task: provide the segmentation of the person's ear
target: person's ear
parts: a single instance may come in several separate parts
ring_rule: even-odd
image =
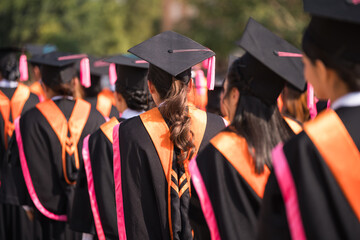
[[[194,82],[192,78],[191,78],[188,84],[188,88],[187,91],[188,93],[192,90],[194,86]]]
[[[122,103],[123,100],[124,102],[124,100],[121,94],[116,92],[114,92],[115,98],[117,102]]]
[[[84,98],[84,92],[82,86],[78,77],[73,77],[71,83],[71,87],[73,90],[73,97],[76,98]]]
[[[154,84],[150,81],[148,79],[147,84],[148,82],[148,88],[151,94],[154,94],[156,90]]]
[[[232,101],[233,102],[237,104],[239,100],[240,96],[240,94],[239,90],[235,87],[234,86],[231,90],[230,96]]]

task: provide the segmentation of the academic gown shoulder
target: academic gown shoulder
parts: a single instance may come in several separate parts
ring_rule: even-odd
[[[246,180],[214,145],[210,142],[206,147],[197,157],[195,160],[211,203],[213,212],[215,217],[219,235],[221,239],[254,239],[257,227],[257,220],[259,215],[262,199],[249,184]],[[208,223],[206,221],[203,214],[197,191],[194,190],[190,204],[190,219],[195,235],[195,239],[211,239]],[[240,149],[243,146],[236,146]],[[227,130],[221,131],[225,133]]]
[[[115,199],[113,169],[113,147],[111,142],[101,129],[99,129],[89,136],[88,147],[92,174],[95,192],[95,196],[102,226],[106,239],[118,239]],[[96,229],[94,225],[94,219],[90,203],[86,173],[84,168],[81,168],[78,177],[74,200],[74,207],[71,215],[72,221],[71,228],[76,231],[94,234],[96,234]],[[126,119],[119,118],[118,121],[121,122]]]
[[[168,185],[160,160],[153,143],[139,116],[125,121],[119,126],[119,135],[121,167],[122,190],[124,214],[126,233],[128,239],[170,239],[169,223],[168,216],[167,189]],[[207,123],[204,136],[199,148],[199,152],[203,150],[213,136],[225,127],[223,119],[216,115],[207,112]]]
[[[5,157],[6,150],[5,148],[4,129],[4,120],[1,114],[0,115],[0,158],[1,162],[0,167],[0,181],[1,179],[1,171],[3,163],[2,162]],[[39,99],[36,94],[30,93],[29,97],[25,103],[23,108],[21,114],[22,115],[27,111],[32,108],[38,103],[39,103]],[[0,87],[0,90],[10,99],[11,99],[16,90],[16,88],[4,88]],[[15,121],[13,120],[10,113],[10,118],[11,122]]]
[[[328,166],[307,134],[304,131],[290,140],[284,145],[283,150],[293,177],[298,198],[298,202],[305,234],[307,239],[360,239],[360,223],[344,195],[342,190]],[[284,203],[276,177],[273,173],[269,178],[265,192],[258,233],[259,233],[258,239],[291,239]],[[342,107],[335,111],[342,121],[358,149],[360,149],[360,107]],[[338,159],[341,161],[347,159]]]
[[[97,97],[89,97],[84,99],[91,104],[92,108],[96,109],[97,105]],[[114,117],[118,118],[119,117],[119,113],[115,106],[112,105],[111,108],[110,115],[107,117],[111,118]]]
[[[74,192],[74,186],[68,185],[65,181],[63,173],[62,164],[61,149],[58,138],[48,122],[37,108],[33,108],[24,114],[20,120],[20,129],[26,158],[30,174],[32,178],[35,191],[42,205],[49,211],[59,215],[64,214],[68,215],[71,211]],[[14,136],[10,149],[9,160],[7,166],[7,179],[5,185],[5,191],[6,201],[18,205],[26,205],[33,206],[33,202],[29,196],[20,165],[18,146]],[[38,221],[37,225],[34,230],[34,235],[39,239],[76,239],[80,237],[73,233],[69,232],[68,224],[61,222],[52,220],[42,215],[35,207],[35,217]],[[88,120],[84,127],[77,147],[79,152],[81,152],[83,139],[86,135],[95,131],[105,120],[101,114],[94,109],[91,109]],[[75,101],[63,99],[54,101],[68,120],[75,105]],[[82,161],[81,154],[79,153],[80,167],[82,166]],[[70,172],[76,180],[76,171]]]
[[[0,204],[0,239],[19,239],[23,240],[32,239],[30,238],[32,231],[32,222],[28,219],[23,208],[9,204],[5,204]],[[2,115],[0,113],[0,182],[3,181],[2,173],[4,168],[4,164],[6,164],[7,150],[5,149],[4,126],[4,120]],[[22,115],[27,111],[36,105],[39,101],[38,97],[34,94],[30,93],[29,97],[25,103],[23,108],[21,114]],[[0,89],[10,100],[15,92],[16,88],[4,88],[0,87]],[[1,196],[2,196],[1,183],[0,185],[0,202],[4,202]],[[10,119],[13,123],[13,120],[10,113]],[[10,137],[8,140],[8,144],[9,146]]]

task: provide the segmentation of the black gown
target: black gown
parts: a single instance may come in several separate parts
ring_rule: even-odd
[[[114,186],[113,167],[112,127],[113,125],[123,121],[123,118],[118,119],[112,118],[109,122],[105,123],[95,132],[88,137],[88,159],[90,160],[92,176],[92,181],[94,185],[95,199],[97,203],[98,209],[97,209],[100,219],[102,230],[106,239],[119,239],[117,227]],[[74,199],[73,210],[71,217],[72,219],[70,227],[75,231],[93,234],[94,235],[97,233],[89,197],[87,178],[85,167],[80,169],[77,182]],[[83,151],[87,147],[83,146]]]
[[[283,151],[286,158],[293,178],[297,195],[299,208],[305,235],[307,239],[360,239],[360,225],[359,221],[346,198],[342,189],[335,178],[327,164],[305,131],[293,138],[284,145]],[[259,226],[259,239],[291,239],[288,221],[284,202],[277,178],[273,172],[269,178],[264,197]],[[360,149],[360,106],[355,107],[341,107],[335,111],[344,125],[358,149]],[[339,161],[344,161],[347,159],[339,159]]]
[[[20,122],[20,130],[28,167],[35,191],[41,204],[43,205],[45,209],[57,215],[68,216],[71,211],[75,185],[70,185],[65,181],[62,163],[62,153],[58,138],[51,126],[42,113],[37,108],[33,108],[21,117]],[[26,205],[34,207],[34,220],[35,218],[34,235],[34,239],[81,239],[81,234],[73,232],[69,229],[68,222],[54,220],[47,217],[35,206],[29,195],[25,182],[19,156],[19,149],[15,139],[10,147],[10,155],[7,167],[7,181],[4,183],[7,200],[17,205]],[[78,151],[81,152],[82,146],[82,141],[85,136],[95,131],[105,120],[103,116],[97,111],[91,108],[89,116],[81,133],[80,139],[77,146]],[[75,101],[66,99],[59,99],[54,101],[68,121],[75,105]],[[74,165],[74,155],[70,156],[66,153],[65,157],[66,161],[66,171],[69,178],[76,180],[77,171]],[[80,168],[82,165],[82,159],[80,153],[79,158]]]
[[[196,189],[193,193],[190,205],[190,220],[195,233],[195,239],[236,239],[254,239],[256,234],[257,226],[257,222],[260,210],[264,190],[270,171],[266,166],[263,174],[256,174],[252,159],[248,151],[246,140],[235,133],[226,129],[218,134],[211,140],[209,145],[190,164],[190,171],[192,175],[192,182]]]
[[[121,122],[118,132],[118,142],[114,139],[114,155],[118,147],[118,153],[121,159],[114,157],[114,168],[116,196],[118,216],[118,229],[121,240],[126,233],[127,239],[192,239],[192,232],[189,220],[187,215],[189,206],[190,196],[187,181],[187,177],[184,178],[185,172],[184,166],[177,164],[176,155],[180,153],[176,148],[173,150],[167,149],[173,152],[172,166],[167,159],[166,163],[171,171],[171,189],[164,171],[163,165],[157,151],[156,146],[141,119],[140,116]],[[202,151],[208,143],[210,139],[225,127],[224,120],[217,115],[209,113],[204,113],[204,117],[206,121],[206,126],[202,126],[204,129],[204,133],[201,143],[198,151]],[[170,139],[161,138],[163,143],[170,142]],[[122,195],[123,201],[119,201],[118,195]],[[158,127],[162,123],[154,122]],[[123,208],[123,217],[119,210]],[[125,223],[120,222],[119,219],[124,219]],[[121,172],[118,168],[121,161]],[[120,179],[122,184],[118,185]],[[156,125],[152,130],[157,129]],[[170,229],[170,220],[172,228]],[[177,179],[181,180],[177,183]]]
[[[96,97],[89,97],[84,99],[88,102],[89,102],[94,109],[97,109],[98,98]],[[109,116],[105,116],[105,117],[109,117],[110,118],[114,117],[118,118],[119,117],[119,113],[116,108],[116,107],[112,105],[111,108],[110,114]],[[99,112],[99,109],[98,110]]]
[[[3,194],[0,186],[0,206],[0,239],[17,239],[21,240],[32,239],[30,238],[32,231],[32,223],[26,215],[25,211],[21,207],[6,203],[3,199]],[[6,159],[6,152],[4,132],[4,120],[2,115],[0,113],[0,183],[2,180],[2,174],[4,166]],[[29,97],[25,103],[21,112],[21,115],[36,105],[39,101],[38,97],[34,94],[30,93]],[[0,91],[3,92],[8,99],[12,98],[17,88],[8,88],[0,87]],[[13,122],[12,115],[11,113],[9,121]],[[11,138],[8,135],[8,145]]]

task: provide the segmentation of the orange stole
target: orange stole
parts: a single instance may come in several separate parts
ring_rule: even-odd
[[[158,155],[161,162],[164,173],[168,183],[168,211],[169,227],[170,231],[171,239],[173,239],[172,227],[171,214],[171,205],[170,188],[172,184],[175,191],[176,191],[177,186],[172,182],[171,178],[171,174],[176,174],[172,170],[172,166],[173,154],[174,146],[170,139],[170,133],[169,129],[158,108],[154,108],[140,115],[141,120],[150,136],[155,147]],[[196,155],[202,141],[205,132],[207,121],[207,115],[205,111],[200,110],[189,104],[189,114],[191,118],[191,130],[194,135],[193,141],[195,146],[195,155]],[[188,183],[188,187],[190,184],[190,175],[188,169],[188,164],[189,162],[187,158],[184,164],[185,172]],[[177,179],[177,175],[173,177]],[[185,188],[182,192],[186,192]],[[176,192],[179,192],[178,188]],[[191,191],[189,188],[190,193],[191,195]]]
[[[301,132],[303,130],[301,125],[297,122],[290,118],[285,116],[283,116],[284,119],[289,126],[295,134],[297,134]]]
[[[91,105],[87,102],[81,99],[77,99],[68,123],[62,111],[58,107],[52,100],[47,100],[43,102],[36,105],[38,109],[47,120],[53,130],[56,134],[59,140],[62,147],[62,163],[64,178],[68,184],[75,184],[75,181],[71,182],[68,178],[66,170],[65,152],[67,152],[70,156],[74,154],[75,160],[75,165],[77,169],[80,167],[79,159],[78,150],[77,146],[81,136],[81,134],[89,116],[91,108]],[[70,133],[70,137],[68,137],[68,130]]]
[[[221,132],[209,141],[230,163],[236,170],[245,180],[260,198],[262,198],[264,193],[265,188],[268,178],[270,174],[270,171],[266,165],[264,167],[264,172],[260,174],[255,173],[255,168],[253,160],[248,150],[247,142],[244,138],[239,136],[235,133],[231,132]]]
[[[158,108],[154,108],[140,115],[140,117],[155,146],[156,150],[161,162],[166,179],[169,180],[171,177],[171,165],[173,157],[173,150],[174,146],[170,139],[170,133],[169,129]],[[191,105],[189,108],[189,114],[191,118],[191,130],[194,134],[194,142],[196,150],[195,154],[196,154],[202,141],[205,131],[207,121],[207,117],[206,112],[198,109]]]
[[[5,147],[7,150],[8,144],[8,136],[12,136],[14,129],[14,123],[10,121],[10,113],[11,111],[13,121],[18,117],[20,116],[24,106],[26,102],[30,95],[30,89],[26,85],[19,83],[10,101],[3,92],[0,91],[0,111],[2,116],[4,120],[4,135]]]
[[[119,121],[114,117],[107,122],[101,125],[100,128],[101,130],[104,134],[109,140],[112,144],[113,142],[113,129],[115,126],[115,125],[119,124]]]
[[[360,221],[360,154],[356,146],[339,117],[334,111],[329,109],[329,110],[323,112],[317,116],[314,120],[309,122],[304,125],[304,129],[307,134],[316,147],[334,176],[336,180],[353,210]]]
[[[37,81],[33,83],[30,87],[30,91],[35,94],[39,97],[40,101],[45,100],[46,98],[44,91],[39,81]]]
[[[102,90],[97,96],[97,100],[96,109],[104,116],[109,117],[110,115],[112,106],[114,105],[113,102],[114,96],[112,100],[111,96],[113,96],[113,93],[109,90]],[[112,95],[109,95],[111,94],[107,92],[110,91]]]

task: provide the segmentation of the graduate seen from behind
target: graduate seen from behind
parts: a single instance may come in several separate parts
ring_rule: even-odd
[[[360,239],[360,122],[360,5],[344,0],[335,1],[305,0],[304,5],[305,11],[310,13],[312,17],[303,37],[302,46],[303,50],[304,74],[307,82],[313,86],[316,96],[320,99],[331,99],[331,109],[324,110],[314,120],[304,124],[304,131],[287,142],[276,147],[273,151],[272,155],[274,170],[269,179],[265,192],[259,232],[259,239]]]
[[[41,64],[41,73],[45,92],[48,99],[27,112],[19,119],[15,120],[15,140],[10,148],[10,158],[7,165],[14,181],[6,188],[12,191],[8,193],[15,204],[33,206],[34,212],[34,239],[81,239],[81,235],[69,230],[68,220],[71,210],[78,170],[83,165],[81,153],[82,141],[85,136],[95,131],[105,120],[99,112],[91,108],[90,104],[81,99],[73,100],[74,82],[78,81],[74,64],[76,60],[71,55],[59,52],[53,52],[31,59]]]
[[[210,144],[194,159],[190,163],[189,168],[195,190],[191,199],[190,216],[196,239],[254,239],[265,186],[272,167],[271,158],[271,151],[279,142],[287,140],[294,134],[281,115],[277,106],[277,99],[286,83],[302,90],[306,87],[302,72],[301,58],[285,58],[277,56],[273,51],[279,51],[295,53],[300,51],[268,30],[254,20],[250,18],[242,37],[238,44],[246,50],[245,54],[232,63],[224,83],[224,92],[222,96],[222,103],[227,116],[231,122],[229,126],[210,140]]]
[[[122,55],[103,60],[112,64],[116,64],[117,74],[117,79],[115,83],[116,105],[118,110],[121,114],[121,118],[112,118],[101,126],[96,132],[85,138],[82,151],[84,162],[84,168],[80,169],[74,200],[74,205],[72,215],[71,227],[73,230],[85,233],[86,239],[93,239],[95,234],[100,239],[119,239],[117,227],[114,180],[113,173],[113,129],[118,123],[130,118],[137,116],[147,110],[152,103],[151,97],[147,85],[147,79],[148,63],[134,56],[131,57]]]
[[[219,116],[197,109],[187,101],[187,95],[192,90],[191,67],[205,59],[213,57],[214,53],[209,49],[186,37],[172,31],[168,31],[157,35],[137,45],[128,51],[149,62],[148,82],[150,92],[157,107],[124,122],[114,128],[114,168],[115,190],[119,239],[192,239],[193,236],[188,217],[188,211],[191,192],[188,168],[188,162],[190,157],[203,149],[210,139],[225,126],[223,119]]]
[[[91,104],[95,108],[107,119],[114,117],[118,117],[119,113],[114,105],[115,105],[115,101],[114,94],[111,90],[107,89],[101,89],[101,78],[109,74],[109,63],[101,61],[101,59],[89,56],[90,70],[91,81],[87,83],[83,82],[81,88],[79,85],[79,96]],[[80,66],[80,62],[77,62],[76,67],[79,73],[81,69]]]
[[[28,76],[26,57],[24,53],[20,56],[22,49],[13,47],[0,48],[0,136],[0,209],[0,239],[22,239],[26,240],[32,229],[32,224],[22,207],[15,206],[7,196],[5,187],[8,176],[5,166],[7,162],[7,150],[14,132],[14,120],[36,105],[39,101],[38,97],[30,91],[29,87],[18,81],[26,81]],[[19,71],[20,64],[22,71]],[[19,56],[21,60],[19,62]]]

